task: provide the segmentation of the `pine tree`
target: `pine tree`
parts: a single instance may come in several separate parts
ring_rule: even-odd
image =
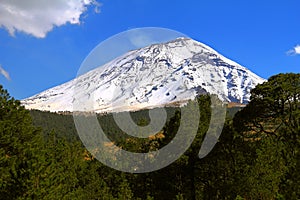
[[[29,112],[22,107],[19,101],[16,100],[9,95],[7,91],[0,85],[0,199],[14,199],[18,197],[26,196],[26,192],[28,187],[28,182],[30,179],[31,172],[28,170],[34,156],[34,149],[37,145],[38,138],[40,135],[40,131],[33,126]]]
[[[263,177],[270,180],[268,184],[273,185],[273,189],[268,191],[270,192],[279,187],[274,185],[281,173],[285,172],[280,184],[278,193],[283,195],[287,199],[297,199],[300,195],[299,167],[300,149],[300,74],[288,73],[286,74],[280,74],[270,77],[267,82],[259,85],[251,91],[251,101],[244,109],[236,114],[234,121],[234,126],[237,132],[241,133],[242,137],[246,140],[253,143],[259,143],[263,141],[255,155],[257,161],[251,173],[255,172],[254,177],[260,177],[261,181]],[[267,167],[269,167],[269,173],[273,173],[272,177],[266,174]],[[265,163],[262,167],[258,162]],[[283,159],[284,161],[284,167],[281,165]],[[273,145],[268,146],[268,142]],[[265,187],[264,193],[267,192]],[[276,178],[274,175],[278,175]]]

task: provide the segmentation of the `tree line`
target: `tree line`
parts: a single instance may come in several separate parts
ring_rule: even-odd
[[[197,199],[300,199],[300,193],[300,132],[300,74],[289,73],[276,75],[269,78],[267,82],[259,85],[251,91],[251,101],[246,107],[241,109],[234,115],[230,109],[221,135],[213,150],[205,157],[199,160],[198,153],[208,128],[211,117],[211,102],[209,96],[201,95],[196,100],[200,109],[200,116],[198,132],[194,141],[188,150],[175,162],[165,168],[151,173],[135,174],[120,172],[105,166],[98,161],[85,149],[76,132],[72,115],[27,110],[0,85],[0,199],[125,199],[174,199],[179,200],[186,199],[190,200]],[[153,137],[139,139],[128,135],[118,128],[114,121],[112,115],[98,116],[98,120],[107,136],[123,149],[134,152],[147,152],[159,149],[168,144],[176,134],[179,127],[181,114],[177,108],[167,108],[168,121],[162,130]],[[148,111],[130,113],[135,122],[141,126],[149,124]]]

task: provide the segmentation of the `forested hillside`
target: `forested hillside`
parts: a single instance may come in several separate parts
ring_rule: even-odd
[[[95,159],[84,147],[79,139],[71,113],[58,114],[38,111],[27,111],[21,106],[20,102],[9,96],[8,92],[0,86],[0,199],[121,199],[125,200],[132,199],[178,199],[209,199],[300,199],[300,121],[300,74],[280,74],[270,77],[268,81],[259,85],[251,91],[251,101],[245,108],[233,109],[229,110],[224,128],[218,142],[212,151],[204,159],[199,159],[198,154],[211,117],[210,96],[201,96],[196,100],[201,111],[198,133],[192,145],[177,161],[165,168],[154,172],[142,174],[133,174],[120,172],[105,166]],[[105,132],[116,144],[124,149],[136,152],[145,152],[158,149],[169,143],[176,134],[181,114],[179,110],[174,108],[167,108],[168,121],[163,130],[154,137],[139,139],[129,136],[122,132],[114,122],[112,115],[98,116],[98,120]],[[140,125],[145,125],[149,123],[148,110],[131,113],[135,122]]]

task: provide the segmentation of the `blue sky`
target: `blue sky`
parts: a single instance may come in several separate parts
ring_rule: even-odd
[[[33,95],[47,89],[75,78],[81,64],[91,50],[101,42],[118,33],[135,28],[146,27],[161,27],[175,30],[183,33],[194,39],[207,44],[225,56],[239,63],[264,78],[283,72],[292,72],[299,73],[300,55],[300,0],[279,0],[273,1],[243,0],[188,0],[184,1],[154,0],[100,0],[96,1],[92,0],[34,0],[20,1],[3,0],[0,5],[0,82],[16,99],[22,99]]]

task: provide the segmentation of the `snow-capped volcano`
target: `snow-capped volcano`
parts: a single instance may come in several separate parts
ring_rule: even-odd
[[[194,99],[198,94],[208,93],[217,95],[222,101],[232,102],[247,103],[250,98],[250,90],[260,83],[266,81],[244,67],[226,58],[211,48],[197,41],[187,38],[179,38],[165,43],[156,44],[129,52],[100,67],[86,73],[68,82],[45,91],[22,101],[22,104],[28,109],[34,109],[52,111],[89,111],[104,112],[130,110],[135,110],[144,108],[157,107],[168,104],[184,102],[190,99]]]

